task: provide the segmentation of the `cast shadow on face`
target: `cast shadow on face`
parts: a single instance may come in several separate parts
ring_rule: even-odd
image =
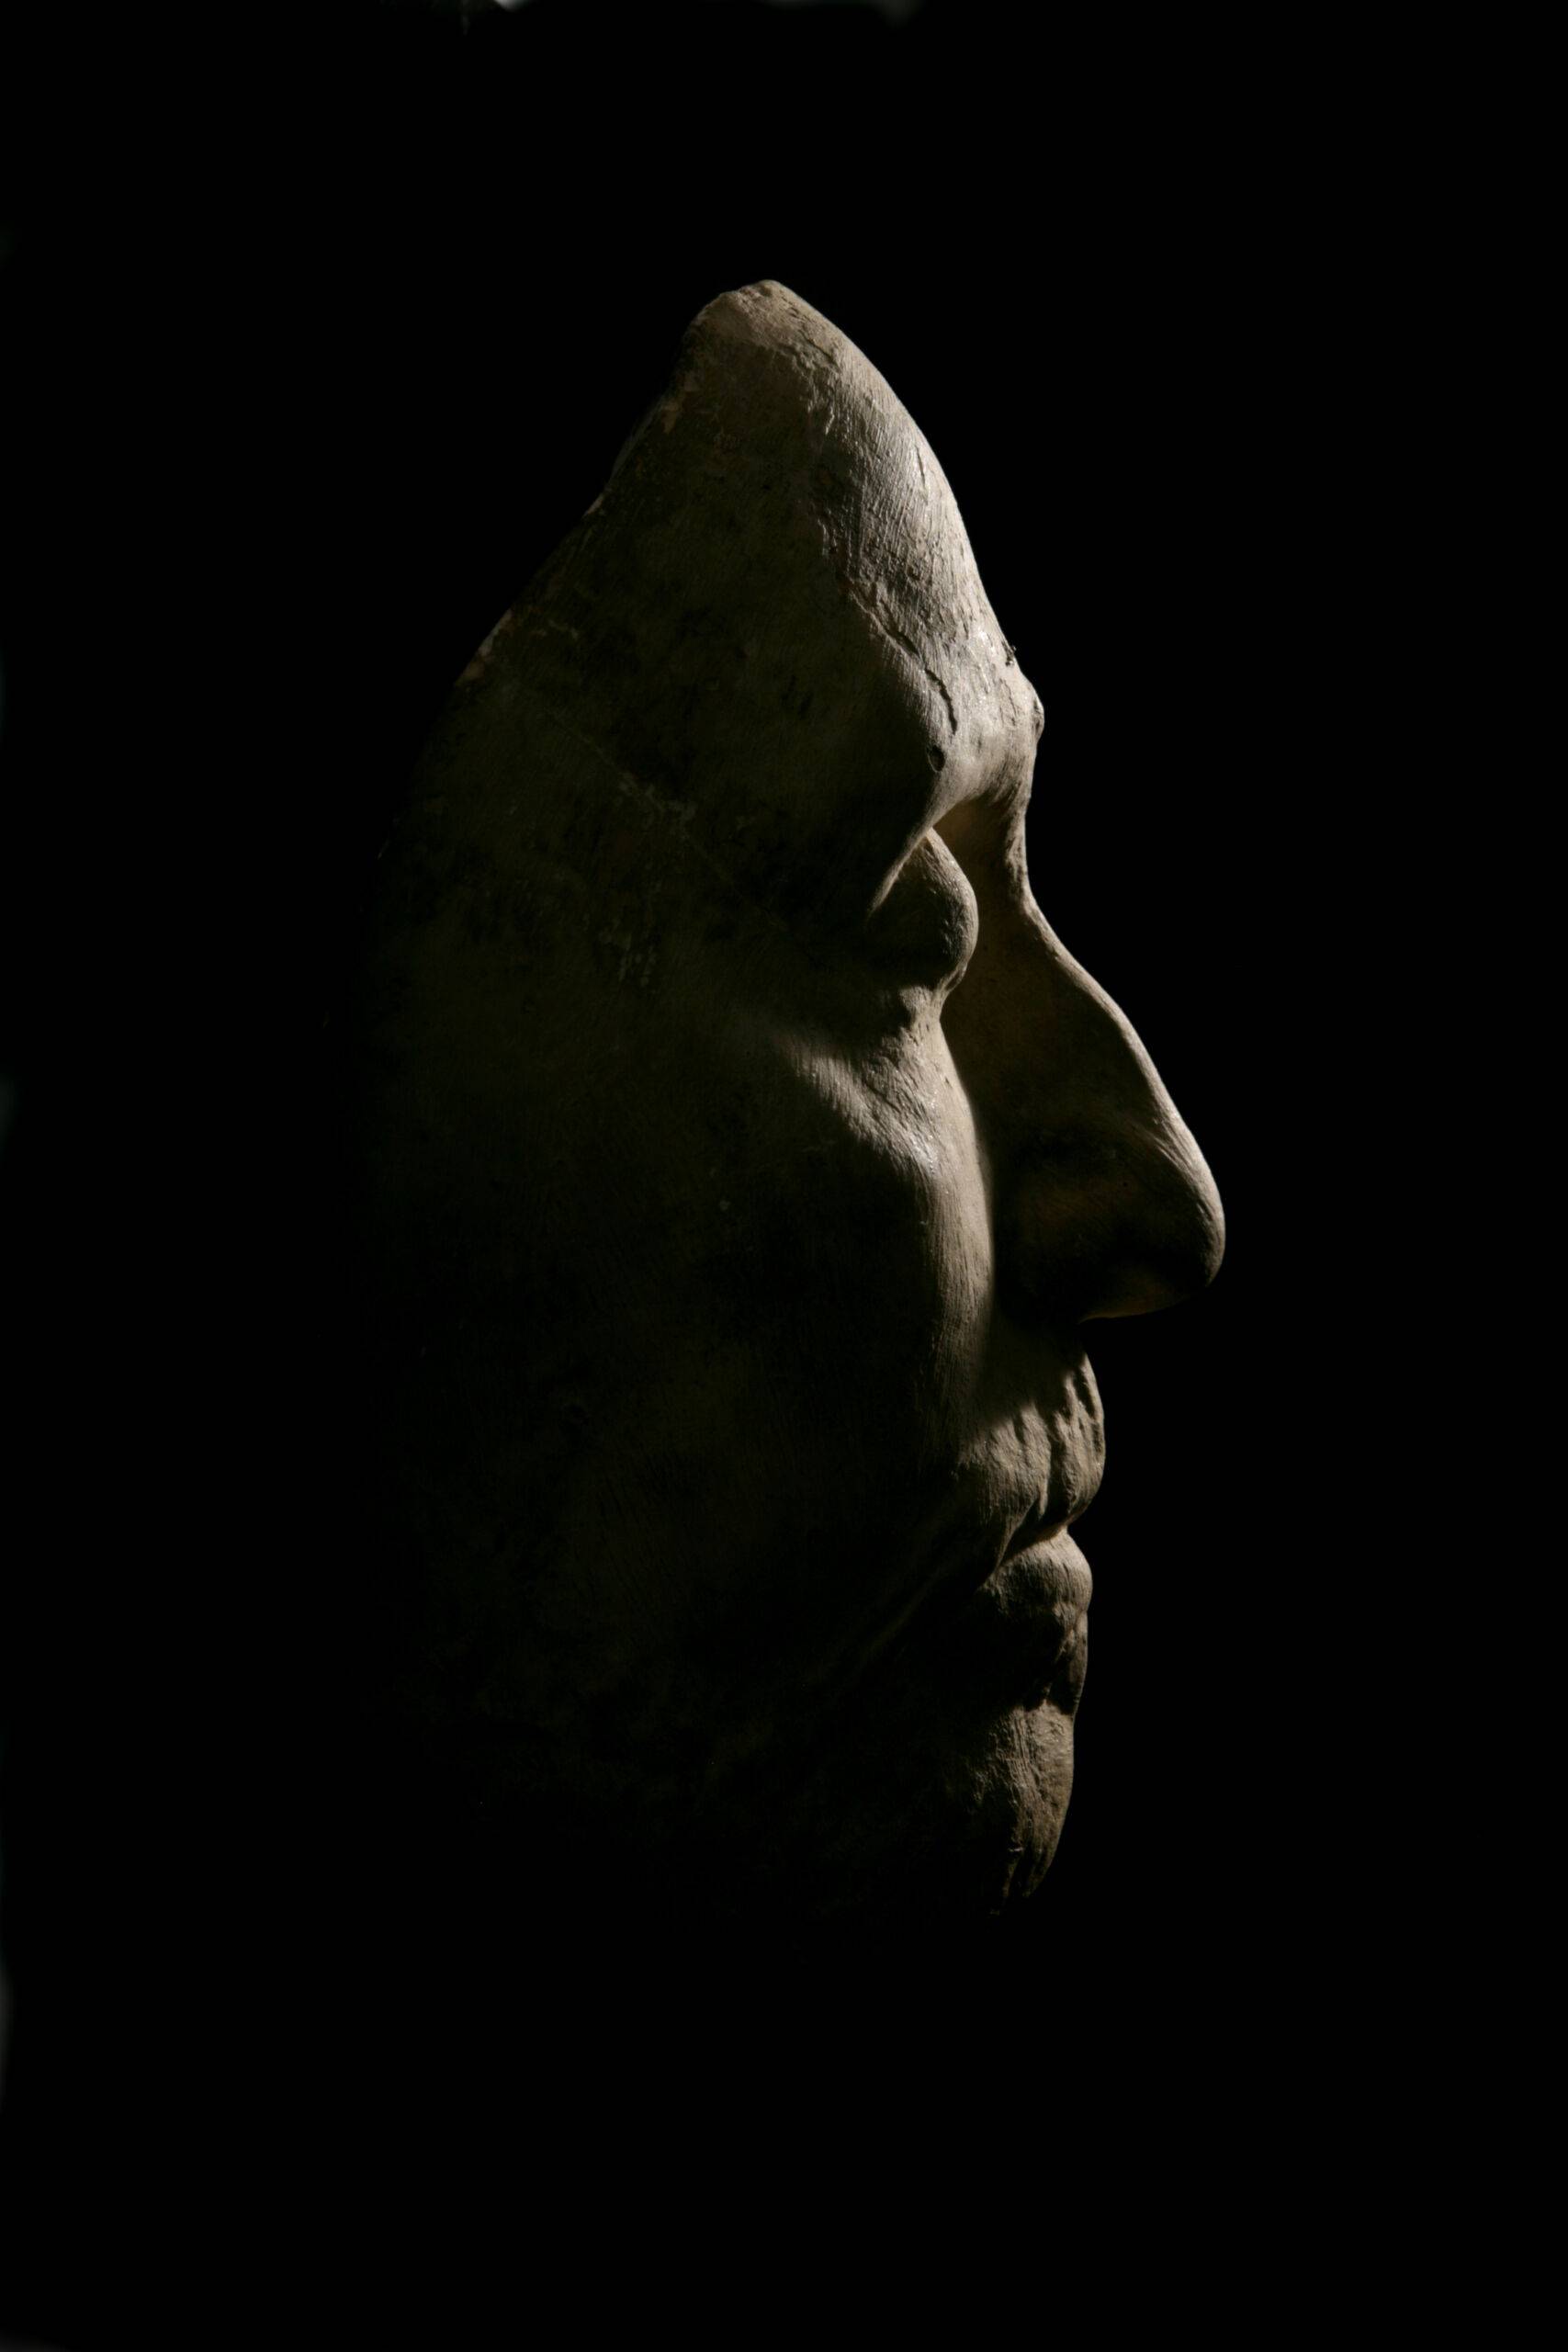
[[[520,1932],[545,1938],[619,1905],[648,1919],[914,1935],[1008,1912],[1041,1883],[1067,1806],[1091,1578],[1070,1531],[1098,1487],[1103,1438],[1083,1324],[1164,1306],[1211,1280],[1224,1247],[1220,1204],[1203,1160],[1126,1019],[1056,941],[1031,895],[1023,844],[1041,710],[988,605],[942,469],[888,387],[838,330],[782,287],[764,282],[711,303],[602,495],[476,653],[450,699],[376,871],[345,1077],[367,1428],[353,1665],[365,1804]]]

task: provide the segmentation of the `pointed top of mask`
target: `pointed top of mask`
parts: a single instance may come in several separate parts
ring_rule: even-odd
[[[526,768],[541,712],[592,763],[688,809],[694,835],[746,876],[748,893],[797,904],[840,875],[857,904],[878,867],[958,799],[1027,774],[1038,731],[1038,705],[987,601],[950,486],[922,435],[879,372],[833,324],[786,288],[766,280],[716,297],[685,331],[669,384],[624,447],[605,488],[471,662],[458,692],[457,731],[487,767]]]

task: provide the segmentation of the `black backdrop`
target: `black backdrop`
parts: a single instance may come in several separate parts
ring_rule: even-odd
[[[312,2007],[314,1768],[320,1736],[321,1526],[310,1500],[333,1428],[314,1369],[323,1270],[319,1032],[379,820],[446,684],[537,561],[590,502],[696,309],[722,288],[775,276],[831,317],[888,377],[953,482],[992,601],[1048,714],[1031,827],[1034,890],[1066,943],[1129,1012],[1213,1166],[1232,1223],[1227,1266],[1201,1301],[1091,1335],[1111,1431],[1108,1480],[1083,1532],[1098,1581],[1076,1796],[1051,1881],[986,1962],[1056,2050],[1087,2034],[1102,2056],[1202,2046],[1211,2071],[1283,2064],[1340,1981],[1368,1805],[1336,1570],[1317,1558],[1326,1473],[1312,1432],[1341,1328],[1321,1272],[1342,1185],[1330,940],[1359,909],[1324,827],[1329,755],[1341,839],[1353,725],[1337,545],[1358,482],[1348,414],[1377,274],[1348,262],[1337,164],[1291,61],[1176,27],[1020,32],[1008,11],[932,0],[896,25],[868,8],[650,6],[625,12],[539,0],[513,13],[370,7],[238,23],[34,26],[9,85],[22,168],[6,277],[17,353],[7,629],[5,1046],[14,1114],[3,1165],[18,1408],[6,1657],[4,1922],[12,2007],[5,2162],[29,2246],[18,2320],[87,2330],[114,2281],[86,2280],[62,2211],[134,2223],[146,2128],[242,2076],[277,2016],[297,2059],[331,2039]],[[237,2090],[203,2126],[218,2162],[262,2132]],[[615,1966],[641,1972],[636,1920]]]

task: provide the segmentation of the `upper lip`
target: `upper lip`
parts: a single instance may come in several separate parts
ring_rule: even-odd
[[[997,1567],[1033,1544],[1065,1530],[1084,1514],[1099,1489],[1100,1476],[1098,1470],[1091,1482],[1080,1488],[1053,1474],[1031,1507],[1026,1509],[1000,1554]]]
[[[1087,1402],[1065,1427],[1032,1492],[1021,1487],[1003,1524],[1010,1528],[988,1574],[1032,1544],[1065,1531],[1086,1512],[1099,1490],[1102,1479],[1104,1454],[1103,1430],[1096,1402],[1092,1408]]]

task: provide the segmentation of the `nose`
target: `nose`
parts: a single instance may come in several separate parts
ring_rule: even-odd
[[[1063,947],[1026,890],[983,910],[977,955],[942,1017],[956,1063],[974,1103],[991,1162],[998,1294],[1003,1305],[1023,1322],[1076,1322],[1150,1313],[1188,1297],[1213,1280],[1225,1248],[1224,1213],[1213,1178],[1138,1036],[1119,1007]]]
[[[1010,1088],[1017,1105],[1007,1186],[997,1200],[999,1276],[1030,1315],[1068,1313],[1077,1321],[1146,1314],[1179,1302],[1212,1283],[1224,1253],[1224,1218],[1217,1189],[1201,1151],[1126,1016],[1057,942],[1041,918],[1039,956],[1022,1007],[1034,1015],[1019,1032],[1019,1060]]]

